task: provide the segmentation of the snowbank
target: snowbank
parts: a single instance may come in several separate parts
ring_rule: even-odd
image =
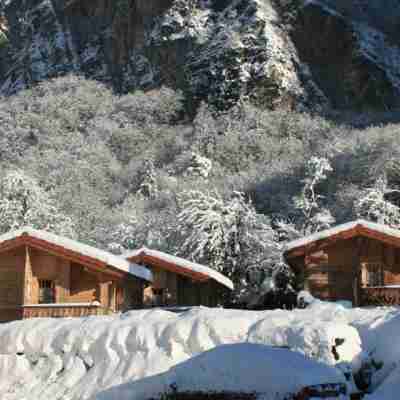
[[[148,310],[132,311],[123,315],[99,317],[90,317],[83,319],[33,319],[0,325],[0,396],[1,400],[48,399],[79,400],[100,398],[109,400],[129,398],[144,399],[150,389],[162,386],[165,379],[157,380],[156,376],[166,374],[170,377],[174,374],[180,375],[182,368],[170,369],[206,351],[221,345],[244,343],[279,346],[287,346],[298,352],[323,363],[329,368],[340,362],[357,360],[361,353],[361,343],[357,330],[347,323],[349,310],[341,306],[329,305],[291,312],[281,310],[261,312],[200,308],[194,308],[181,314],[162,310]],[[221,385],[233,384],[234,371],[231,375],[221,375]],[[270,352],[254,359],[254,365],[271,356]],[[143,390],[143,397],[132,396],[131,384],[136,384],[135,394]],[[115,386],[119,386],[117,395],[106,397]],[[243,361],[252,364],[253,351],[250,356],[246,356]],[[200,371],[206,359],[198,358]],[[238,366],[233,359],[240,356],[232,354],[232,366]],[[287,379],[288,388],[296,382]],[[256,374],[255,368],[250,375]],[[215,357],[209,354],[203,357]],[[320,370],[324,374],[329,370]],[[182,375],[183,382],[187,379]]]
[[[280,393],[303,384],[312,384],[307,379],[315,377],[325,379],[347,365],[356,373],[367,360],[372,360],[375,369],[371,380],[373,393],[366,400],[395,400],[400,390],[400,310],[393,307],[350,309],[346,305],[314,301],[306,309],[290,311],[278,310],[264,312],[215,309],[199,307],[176,313],[159,309],[134,311],[121,315],[75,319],[33,319],[0,325],[0,400],[7,400],[78,400],[93,399],[110,400],[144,400],[150,395],[157,395],[173,383],[193,389],[208,387],[230,389],[276,390]],[[310,359],[323,364],[325,368],[315,367],[317,372],[302,374],[312,370],[312,366],[290,370],[292,364],[311,363]],[[279,379],[281,365],[285,366],[287,380]],[[291,348],[295,353],[282,349],[273,349],[264,345]],[[271,379],[259,379],[261,363],[263,372]],[[237,379],[238,373],[247,379]]]
[[[367,309],[356,309],[349,313],[349,323],[357,329],[361,337],[364,356],[368,356],[375,364],[379,365],[379,369],[375,371],[372,377],[372,384],[371,388],[373,394],[365,398],[369,400],[397,400],[400,392],[400,342],[399,338],[400,326],[400,309],[393,307],[378,307]]]

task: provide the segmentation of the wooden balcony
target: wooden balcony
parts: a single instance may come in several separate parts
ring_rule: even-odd
[[[53,304],[34,304],[26,305],[22,306],[22,319],[31,318],[56,318],[79,317],[84,317],[92,315],[104,315],[106,310],[101,307],[100,304],[94,303],[57,303]]]
[[[362,306],[393,306],[400,305],[400,285],[387,285],[389,286],[366,287],[361,289]]]

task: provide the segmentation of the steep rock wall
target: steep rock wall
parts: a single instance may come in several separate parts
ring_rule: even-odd
[[[9,23],[8,44],[0,49],[0,94],[9,95],[42,80],[71,72],[81,73],[91,78],[111,83],[117,90],[124,92],[136,89],[146,90],[165,85],[180,89],[185,93],[188,103],[194,107],[201,101],[206,100],[220,109],[227,109],[242,99],[248,99],[265,108],[294,108],[319,110],[330,108],[365,110],[388,110],[398,106],[400,70],[396,16],[400,11],[394,0],[389,2],[386,10],[375,1],[289,0],[20,0],[7,0],[0,6]]]

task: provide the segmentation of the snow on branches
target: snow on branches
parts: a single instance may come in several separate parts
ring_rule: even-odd
[[[206,193],[195,190],[190,190],[179,195],[178,200],[181,210],[178,216],[178,223],[184,238],[182,248],[184,254],[197,261],[202,262],[223,273],[233,280],[235,284],[237,295],[241,295],[249,283],[249,273],[262,270],[270,272],[280,260],[281,253],[279,245],[275,239],[275,235],[266,216],[257,213],[251,202],[247,202],[243,193],[234,192],[231,198],[225,200],[218,192]]]
[[[314,156],[306,163],[305,177],[303,181],[304,185],[300,195],[293,198],[294,206],[299,212],[299,218],[294,222],[290,222],[283,220],[277,221],[278,230],[283,238],[287,240],[292,240],[330,227],[335,221],[335,219],[327,208],[322,207],[321,200],[325,197],[318,192],[319,187],[328,177],[328,173],[333,171],[328,159]]]
[[[48,230],[63,235],[70,237],[75,237],[74,226],[72,220],[60,212],[47,192],[41,188],[38,182],[21,171],[13,170],[7,172],[0,180],[0,233],[4,233],[25,226],[31,226],[35,228]]]
[[[388,195],[392,194],[400,191],[390,188],[388,185],[387,179],[383,176],[378,178],[374,186],[364,190],[359,198],[355,201],[354,208],[358,218],[364,218],[364,219],[398,228],[400,227],[400,208],[387,199]]]
[[[302,234],[307,234],[329,228],[335,221],[329,210],[326,209],[321,206],[320,200],[324,197],[317,192],[318,185],[325,181],[327,178],[327,174],[333,170],[329,162],[326,158],[315,157],[311,157],[306,166],[306,176],[304,180],[303,179],[304,185],[301,195],[297,197],[294,200],[295,207],[300,210],[303,216]]]

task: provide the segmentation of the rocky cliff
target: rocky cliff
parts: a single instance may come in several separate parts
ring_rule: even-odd
[[[139,88],[147,90],[164,85],[180,89],[185,93],[189,105],[194,106],[203,99],[221,109],[226,109],[242,99],[249,99],[260,106],[270,108],[295,108],[320,110],[328,108],[359,110],[389,110],[398,106],[400,85],[400,54],[398,28],[399,4],[394,0],[385,1],[385,6],[377,0],[181,0],[4,0],[0,7],[7,23],[7,42],[0,42],[0,94],[9,95],[42,80],[70,72],[82,73],[92,78],[108,82],[121,92]]]

